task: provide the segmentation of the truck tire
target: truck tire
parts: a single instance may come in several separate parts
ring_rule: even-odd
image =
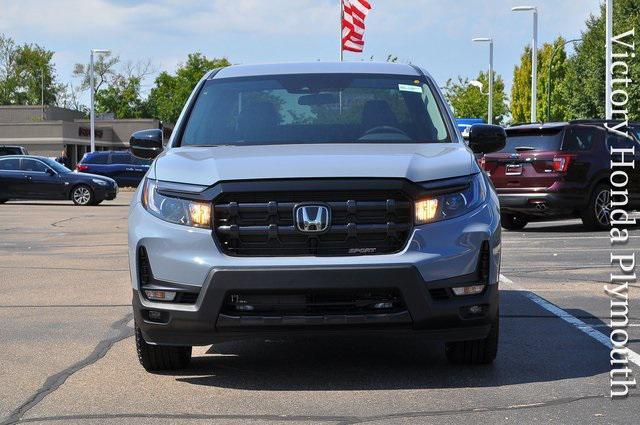
[[[586,228],[596,230],[604,230],[610,228],[610,219],[609,215],[611,210],[610,201],[610,187],[605,184],[598,184],[595,188],[591,195],[587,208],[582,214],[582,222]]]
[[[140,364],[149,372],[156,371],[177,370],[186,368],[189,364],[191,359],[192,347],[151,345],[145,341],[139,328],[135,326],[135,337],[137,353]]]
[[[528,221],[525,216],[520,215],[503,213],[501,216],[501,225],[504,229],[512,231],[519,230],[523,229],[528,223]]]
[[[448,342],[445,346],[446,357],[450,363],[468,365],[489,364],[493,362],[497,356],[499,336],[499,315],[492,325],[489,334],[486,338],[478,340],[462,341]]]

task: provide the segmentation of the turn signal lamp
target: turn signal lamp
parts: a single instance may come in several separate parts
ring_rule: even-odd
[[[176,296],[176,292],[169,291],[151,290],[144,290],[145,294],[148,299],[156,301],[173,301]]]
[[[479,294],[484,291],[485,285],[472,285],[474,286],[456,287],[452,288],[453,291],[456,296],[460,296],[473,295]]]

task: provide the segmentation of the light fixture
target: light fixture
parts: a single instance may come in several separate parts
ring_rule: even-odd
[[[469,81],[469,84],[478,88],[482,92],[484,86],[483,83],[477,80],[473,80]]]
[[[415,207],[415,212],[416,222],[419,224],[423,224],[432,221],[436,216],[438,208],[438,198],[431,198],[416,202]]]
[[[530,119],[532,123],[537,122],[537,50],[538,28],[538,9],[534,6],[526,5],[528,6],[520,6],[512,7],[512,12],[524,12],[533,11],[533,31],[531,47],[532,63],[531,95],[531,112]]]
[[[471,285],[473,286],[456,287],[452,288],[453,293],[457,296],[477,295],[478,294],[484,291],[485,285]]]
[[[151,290],[145,290],[145,295],[149,300],[160,301],[173,301],[176,296],[176,292],[171,291]]]
[[[483,93],[483,85],[478,81],[475,82],[479,84],[470,83],[480,88],[481,93],[489,96],[488,99],[488,104],[487,121],[489,124],[493,124],[493,87],[494,83],[493,60],[494,43],[492,38],[486,37],[478,37],[471,40],[475,42],[489,43],[489,60],[488,89],[488,93]]]

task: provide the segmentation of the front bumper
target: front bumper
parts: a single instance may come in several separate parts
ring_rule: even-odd
[[[483,294],[457,297],[448,291],[448,297],[434,295],[453,286],[463,286],[478,282],[474,275],[436,282],[425,282],[415,267],[408,265],[381,265],[368,267],[336,267],[216,269],[211,272],[194,305],[167,304],[146,300],[139,291],[133,291],[133,303],[136,322],[147,342],[165,345],[204,345],[227,340],[327,332],[386,332],[401,333],[405,331],[419,332],[424,336],[440,340],[470,340],[485,338],[498,313],[498,284],[487,285]],[[398,289],[404,302],[402,307],[389,313],[289,315],[230,314],[223,310],[223,303],[230,293],[241,291],[258,291],[307,290],[335,288],[356,290],[362,288],[373,289],[391,287]],[[161,323],[149,319],[149,310],[162,312]],[[469,316],[467,309],[472,306],[481,306],[483,313]]]
[[[102,200],[112,200],[116,198],[118,193],[119,189],[117,185],[110,185],[106,186],[97,186],[94,190],[97,199]]]
[[[134,196],[129,218],[129,253],[135,318],[147,342],[168,345],[206,345],[220,341],[260,337],[330,332],[390,332],[397,334],[413,331],[438,340],[470,340],[484,338],[497,315],[498,303],[498,281],[501,251],[499,210],[496,196],[492,194],[487,203],[467,215],[415,228],[404,250],[394,254],[341,257],[231,257],[220,252],[210,230],[191,228],[165,222],[149,214],[139,203],[139,192]],[[240,317],[227,314],[220,316],[225,297],[230,291],[247,290],[303,290],[349,288],[391,288],[399,289],[406,306],[406,310],[391,314],[339,315],[335,314],[287,317]],[[146,249],[154,279],[165,284],[198,293],[197,302],[189,304],[151,302],[141,295],[138,273],[138,250],[141,246]],[[435,299],[430,290],[470,285],[479,281],[470,277],[479,269],[479,254],[484,243],[489,246],[487,289],[480,295]],[[485,309],[480,317],[463,318],[460,309],[470,305],[483,305]],[[159,311],[163,317],[162,324],[149,319],[148,310]]]

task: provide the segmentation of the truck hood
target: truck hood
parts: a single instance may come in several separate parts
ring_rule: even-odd
[[[464,145],[456,143],[369,144],[365,143],[349,144],[328,144],[239,146],[197,147],[180,147],[167,150],[155,162],[155,178],[159,180],[210,186],[220,181],[296,178],[403,178],[418,182],[462,176],[471,174],[474,157]]]

